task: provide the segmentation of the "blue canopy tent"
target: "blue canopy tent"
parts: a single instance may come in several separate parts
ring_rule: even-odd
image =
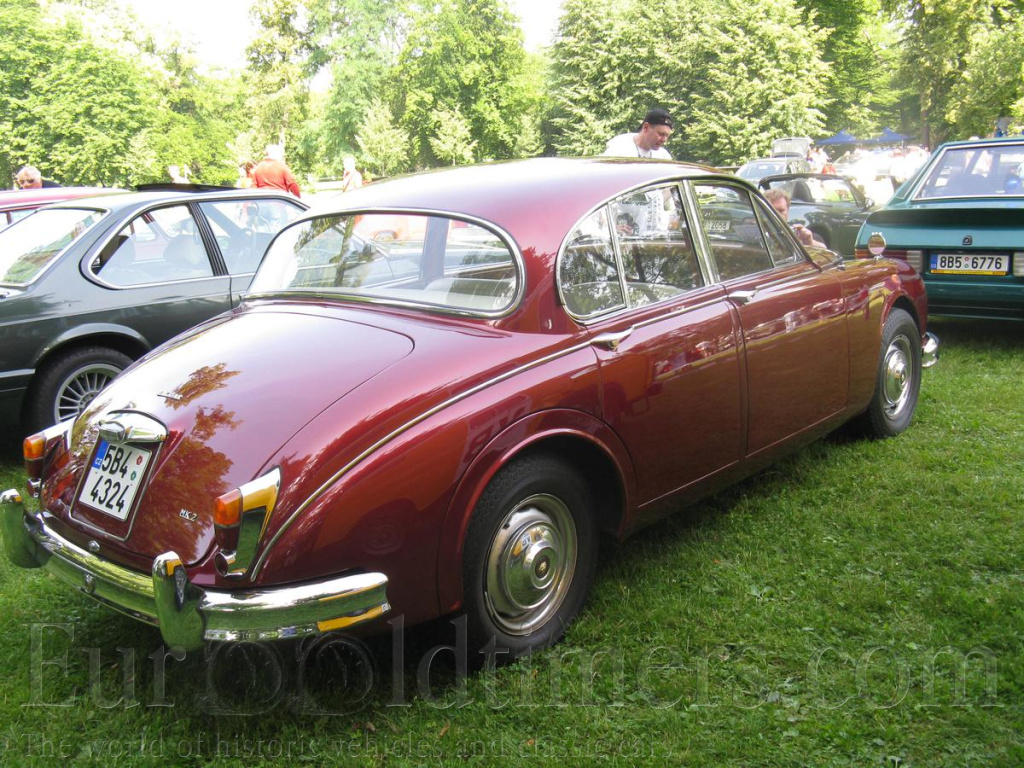
[[[894,131],[887,127],[882,130],[881,134],[870,140],[870,143],[877,144],[901,144],[909,139],[909,136]]]
[[[822,139],[815,142],[816,146],[821,146],[847,144],[856,144],[862,142],[846,130],[842,130],[833,136]]]

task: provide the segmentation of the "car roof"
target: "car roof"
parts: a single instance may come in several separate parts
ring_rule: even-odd
[[[77,198],[106,194],[118,191],[110,188],[98,187],[48,187],[34,189],[16,190],[0,192],[0,208],[7,210],[23,207],[36,207],[54,202]]]
[[[673,179],[724,175],[710,167],[666,161],[598,157],[594,158],[540,158],[499,163],[488,163],[422,173],[371,184],[320,203],[310,211],[312,215],[376,209],[408,209],[445,212],[489,221],[508,229],[525,217],[533,217],[557,228],[569,225],[600,204],[626,190]]]
[[[988,138],[977,138],[947,142],[939,146],[940,149],[956,147],[967,147],[980,145],[997,144],[1024,144],[1024,135],[1011,136]]]
[[[144,207],[154,203],[186,201],[194,201],[198,202],[236,199],[270,198],[288,198],[303,207],[308,207],[305,203],[282,190],[254,189],[234,189],[214,191],[193,191],[187,190],[162,189],[136,192],[121,191],[117,193],[100,195],[88,198],[88,203],[84,205],[81,200],[67,200],[53,204],[50,208],[65,208],[96,207],[116,212],[128,208]]]

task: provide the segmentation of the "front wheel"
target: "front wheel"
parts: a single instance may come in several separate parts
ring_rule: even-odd
[[[870,405],[863,417],[863,423],[870,435],[881,438],[890,437],[900,434],[908,427],[917,405],[921,380],[921,347],[919,330],[912,317],[904,310],[893,308],[883,327],[881,357],[876,379],[876,387]]]
[[[520,458],[500,470],[488,486],[474,510],[466,537],[463,571],[469,637],[475,648],[487,647],[506,650],[505,660],[556,643],[579,611],[590,589],[596,564],[597,539],[592,510],[592,496],[582,477],[571,465],[554,456],[537,455]]]
[[[28,418],[29,426],[34,432],[57,423],[75,418],[80,415],[97,394],[132,361],[127,355],[107,347],[85,347],[68,352],[53,359],[39,372],[29,404]]]

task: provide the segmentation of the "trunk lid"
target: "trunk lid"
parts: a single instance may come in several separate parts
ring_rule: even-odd
[[[268,460],[285,442],[324,409],[409,354],[414,346],[410,337],[324,310],[291,307],[243,311],[212,322],[168,344],[122,375],[100,394],[82,419],[89,422],[77,452],[83,478],[70,514],[74,520],[121,542],[131,554],[149,558],[172,549],[189,565],[206,555],[213,541],[213,504],[216,497],[256,477]],[[151,455],[132,459],[145,469],[139,480],[134,506],[121,521],[114,510],[102,511],[102,492],[89,498],[99,474],[89,474],[104,461],[97,451],[99,422],[116,421],[124,413],[141,414],[166,428],[164,442],[137,445]]]

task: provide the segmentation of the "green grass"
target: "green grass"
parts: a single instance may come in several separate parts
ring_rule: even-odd
[[[51,763],[51,757],[81,765],[168,764],[461,764],[582,763],[762,766],[822,765],[943,766],[1023,764],[1024,748],[1024,327],[948,320],[932,324],[943,341],[943,359],[926,374],[918,413],[908,433],[894,440],[875,442],[832,438],[815,444],[756,477],[620,544],[605,547],[591,599],[563,643],[527,661],[460,679],[442,652],[426,681],[419,668],[434,646],[457,641],[446,622],[406,633],[403,664],[393,666],[391,637],[353,648],[339,643],[310,650],[302,662],[271,660],[261,648],[233,648],[166,661],[164,675],[153,671],[160,644],[158,633],[103,609],[43,575],[0,564],[0,761],[10,765]],[[2,486],[23,485],[13,448],[0,463]],[[291,657],[304,649],[285,645],[276,651]]]

